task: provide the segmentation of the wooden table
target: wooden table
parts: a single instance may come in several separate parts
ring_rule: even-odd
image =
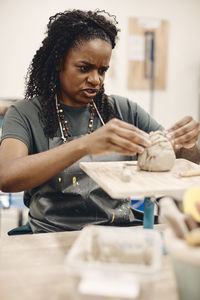
[[[51,233],[28,235],[24,235],[8,237],[2,237],[0,240],[0,300],[8,300],[12,299],[17,300],[55,300],[60,299],[67,300],[76,299],[77,289],[77,280],[65,272],[64,260],[67,253],[73,242],[77,236],[78,232],[60,232],[58,233]],[[170,260],[167,254],[162,256],[162,268],[159,275],[159,279],[155,283],[154,287],[151,291],[151,296],[147,299],[156,300],[169,300],[178,300],[175,278]]]

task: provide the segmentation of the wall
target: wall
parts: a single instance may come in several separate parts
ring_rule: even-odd
[[[24,90],[24,79],[29,64],[43,38],[49,16],[55,13],[69,8],[92,9],[99,8],[108,10],[111,13],[116,15],[121,29],[120,38],[116,49],[114,50],[111,67],[106,82],[106,92],[123,95],[139,103],[144,109],[149,110],[149,102],[150,96],[148,91],[132,90],[127,90],[128,38],[128,16],[143,17],[155,17],[168,20],[169,26],[168,62],[167,77],[167,88],[163,91],[155,91],[154,100],[153,116],[161,123],[167,127],[188,113],[198,120],[199,110],[198,100],[199,94],[200,78],[200,0],[125,0],[121,1],[111,0],[103,0],[99,1],[95,0],[74,0],[71,2],[64,0],[16,0],[0,0],[0,34],[1,38],[0,55],[0,98],[22,98]]]

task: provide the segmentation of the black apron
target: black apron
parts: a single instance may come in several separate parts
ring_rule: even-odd
[[[105,192],[79,167],[79,162],[121,161],[128,160],[132,160],[132,157],[116,154],[105,154],[107,155],[95,156],[85,156],[67,168],[45,183],[40,186],[32,193],[29,205],[29,223],[34,233],[44,232],[78,230],[89,224],[102,224],[124,226],[137,222],[130,207],[130,203],[129,199],[113,199]],[[53,148],[61,144],[62,142],[60,137],[56,137],[49,140],[49,149]],[[69,137],[67,141],[68,142],[79,137]]]

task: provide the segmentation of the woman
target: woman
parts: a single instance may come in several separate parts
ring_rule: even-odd
[[[29,221],[32,231],[36,233],[41,232],[72,230],[79,230],[87,224],[105,224],[124,225],[137,224],[137,220],[131,210],[128,199],[113,199],[109,196],[79,168],[79,161],[102,161],[129,160],[136,159],[136,154],[141,153],[150,145],[148,133],[163,128],[141,108],[137,104],[118,96],[107,96],[104,92],[103,82],[109,66],[112,50],[115,46],[118,31],[115,18],[100,11],[88,11],[72,10],[57,14],[50,18],[47,31],[47,35],[34,57],[28,73],[26,91],[26,99],[10,107],[4,119],[2,138],[0,150],[0,190],[7,192],[25,191],[24,196],[25,203],[29,208]],[[198,123],[190,117],[186,117],[169,130],[170,138],[176,150],[180,148],[189,147],[193,149],[187,152],[194,155],[198,133]]]

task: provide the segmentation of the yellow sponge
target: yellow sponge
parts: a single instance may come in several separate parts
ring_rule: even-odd
[[[195,221],[200,222],[200,212],[198,208],[200,207],[200,187],[194,187],[196,188],[191,188],[186,191],[183,198],[183,212],[186,214],[190,214],[193,218]]]

